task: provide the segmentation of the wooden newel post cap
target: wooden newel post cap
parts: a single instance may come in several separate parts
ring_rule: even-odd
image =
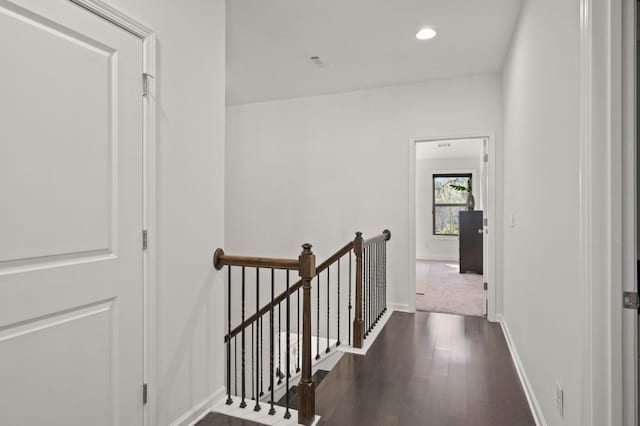
[[[356,239],[362,239],[362,232],[357,232],[355,233],[356,235]]]
[[[385,234],[386,236],[385,240],[390,240],[391,236],[391,232],[387,229],[386,228],[383,232],[384,236]]]
[[[313,278],[316,274],[315,256],[311,249],[313,245],[306,243],[302,245],[303,250],[299,258],[299,275],[301,278],[305,278],[309,279]]]
[[[224,267],[223,266],[219,261],[220,257],[224,255],[224,252],[222,248],[218,248],[214,253],[213,258],[213,266],[214,264],[216,270],[220,270]]]

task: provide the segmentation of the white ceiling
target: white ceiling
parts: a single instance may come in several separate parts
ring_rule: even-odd
[[[227,0],[227,101],[230,105],[275,99],[339,92],[435,79],[494,72],[501,70],[522,1],[514,0]],[[426,26],[434,27],[439,36],[429,41],[419,41],[414,37],[417,30]],[[318,55],[328,66],[319,69],[308,57]]]
[[[416,143],[416,159],[445,159],[468,158],[482,158],[483,139],[460,139],[458,140],[434,141]]]

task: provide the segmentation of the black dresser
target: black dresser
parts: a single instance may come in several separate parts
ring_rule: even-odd
[[[479,274],[483,273],[483,211],[459,211],[459,223],[460,227],[459,234],[459,251],[460,273],[470,272],[474,272]]]

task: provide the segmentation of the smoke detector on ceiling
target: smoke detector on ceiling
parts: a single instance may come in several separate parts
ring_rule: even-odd
[[[326,65],[324,61],[318,56],[312,56],[308,59],[312,62],[318,67],[320,68],[324,68]]]

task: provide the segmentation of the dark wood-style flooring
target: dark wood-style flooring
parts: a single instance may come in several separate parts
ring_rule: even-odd
[[[481,318],[422,312],[411,314],[395,312],[391,317],[366,356],[346,354],[316,389],[316,411],[321,417],[320,424],[335,426],[403,426],[408,425],[443,426],[535,426],[535,424],[519,381],[500,326]],[[205,417],[197,426],[231,425],[252,426],[255,423]]]
[[[412,314],[395,312],[366,356],[347,354],[343,357],[317,389],[316,411],[321,415],[321,424],[336,426],[341,425],[372,425],[497,426],[528,426],[535,425],[509,353],[506,342],[499,324],[491,323],[482,318],[423,312]]]
[[[263,426],[259,424],[251,421],[245,420],[238,418],[232,417],[218,413],[209,413],[195,425],[197,426]]]

